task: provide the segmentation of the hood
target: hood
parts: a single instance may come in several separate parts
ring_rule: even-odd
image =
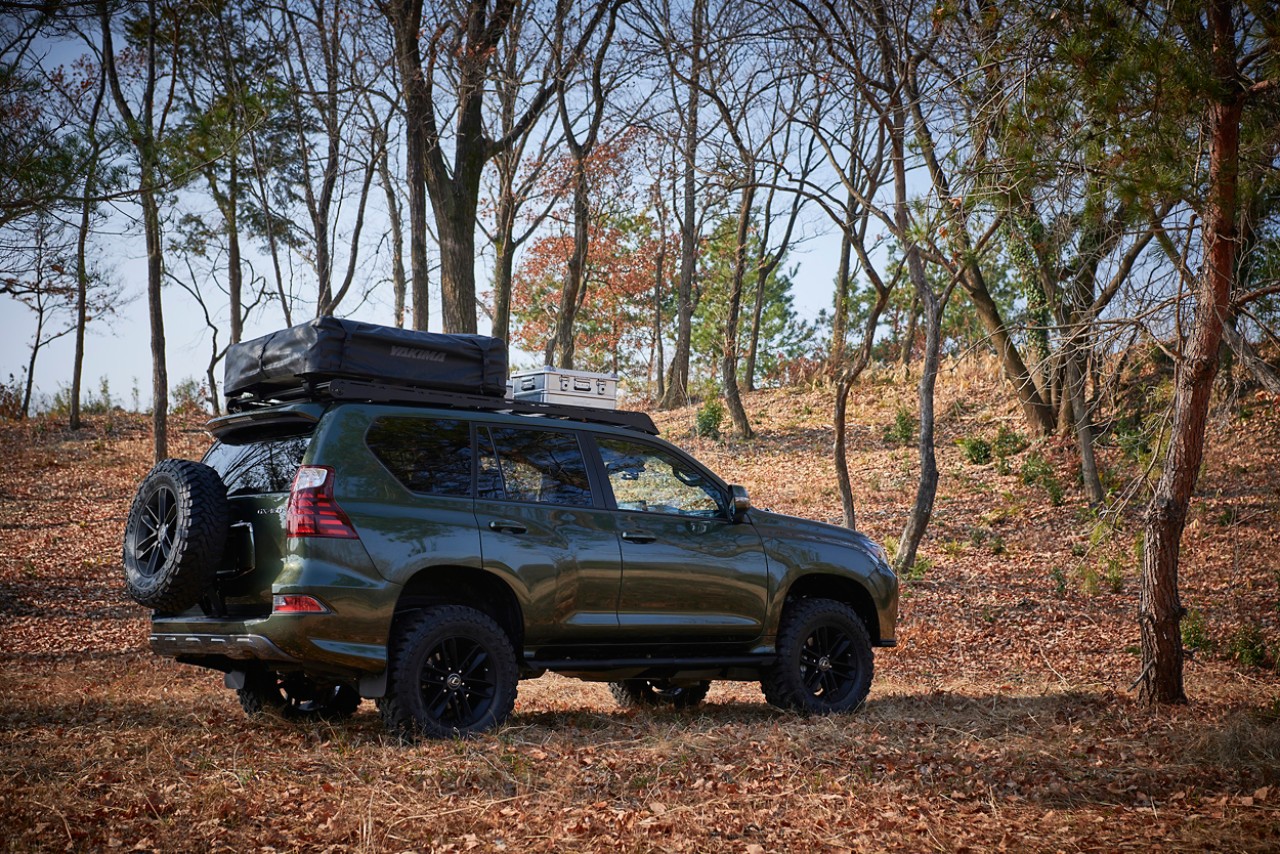
[[[775,537],[796,543],[807,542],[829,546],[851,547],[869,559],[881,570],[890,570],[888,556],[882,546],[861,532],[843,527],[805,518],[752,508],[748,517],[764,537]]]

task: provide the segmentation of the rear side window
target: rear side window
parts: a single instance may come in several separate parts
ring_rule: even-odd
[[[480,475],[482,497],[525,502],[575,506],[592,506],[593,500],[583,455],[576,436],[566,433],[545,430],[518,428],[483,428],[479,429],[482,452]]]
[[[218,471],[227,487],[229,496],[287,492],[291,487],[294,476],[310,443],[311,435],[267,439],[237,444],[218,442],[205,455],[203,462]]]
[[[384,417],[376,420],[366,434],[366,442],[370,450],[404,486],[415,493],[470,498],[472,479],[472,454],[469,425],[461,420],[405,417]]]

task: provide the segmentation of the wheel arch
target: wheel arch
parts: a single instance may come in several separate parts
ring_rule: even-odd
[[[396,602],[395,615],[397,620],[404,613],[439,604],[461,605],[474,608],[492,618],[506,633],[516,651],[522,648],[524,631],[523,610],[514,591],[503,579],[492,573],[477,568],[445,565],[424,568],[415,573],[404,586]]]
[[[863,585],[852,579],[832,574],[812,573],[797,578],[786,592],[785,601],[803,598],[826,598],[843,603],[851,607],[863,621],[873,645],[880,643],[881,635],[878,612],[875,602],[870,593]]]

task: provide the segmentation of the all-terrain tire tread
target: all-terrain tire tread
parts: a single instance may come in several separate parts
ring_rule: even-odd
[[[778,661],[761,672],[761,688],[767,702],[776,708],[808,714],[825,714],[836,710],[817,707],[798,684],[797,673],[790,672],[789,651],[805,640],[800,636],[811,619],[824,614],[848,618],[860,648],[865,654],[863,665],[866,675],[864,687],[857,700],[847,711],[856,711],[864,702],[874,675],[874,659],[869,635],[863,622],[852,608],[834,600],[819,598],[801,598],[788,603],[780,621],[776,645]]]
[[[166,459],[157,464],[140,485],[130,509],[123,552],[127,590],[135,601],[161,612],[178,612],[195,604],[211,585],[222,559],[230,518],[230,512],[225,485],[217,472],[208,466],[188,460]],[[140,576],[135,569],[137,558],[131,551],[130,545],[138,519],[156,479],[172,480],[179,511],[173,551],[154,576]]]
[[[425,727],[418,722],[397,691],[397,685],[405,677],[404,670],[409,667],[419,636],[440,623],[455,620],[485,631],[494,633],[511,667],[511,688],[491,714],[491,723],[482,729],[492,728],[501,724],[513,712],[516,696],[515,684],[517,679],[515,652],[505,631],[489,616],[473,608],[457,605],[436,605],[424,609],[416,616],[406,621],[394,630],[394,647],[389,657],[389,677],[385,696],[377,700],[377,706],[386,729],[406,742],[421,736],[432,738],[467,736],[476,731],[463,732]]]

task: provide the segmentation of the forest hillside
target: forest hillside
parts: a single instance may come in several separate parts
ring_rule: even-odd
[[[1021,420],[990,363],[944,362],[937,407],[940,484],[935,516],[903,586],[898,648],[876,651],[876,681],[865,709],[853,716],[809,720],[769,708],[755,684],[716,683],[707,703],[691,711],[621,711],[603,686],[551,676],[522,683],[514,715],[499,731],[468,741],[403,745],[386,735],[370,702],[346,723],[246,718],[218,675],[151,656],[147,648],[147,614],[123,593],[119,539],[134,487],[152,464],[150,418],[117,410],[92,414],[78,433],[49,418],[0,423],[0,528],[0,847],[9,850],[647,851],[1124,850],[1159,851],[1259,851],[1280,849],[1280,487],[1280,399],[1253,391],[1215,404],[1205,461],[1182,545],[1181,580],[1188,705],[1148,707],[1131,689],[1141,670],[1136,619],[1143,477],[1153,477],[1161,439],[1109,426],[1097,445],[1110,511],[1091,509],[1076,482],[1072,442],[1020,436]],[[831,461],[831,387],[819,382],[743,395],[757,435],[748,441],[712,438],[703,406],[654,414],[664,435],[750,491],[755,506],[835,522],[842,511]],[[850,465],[860,527],[883,542],[899,535],[916,490],[914,382],[896,370],[873,367],[852,390],[849,409]],[[195,414],[177,417],[170,453],[197,458],[210,443]]]

